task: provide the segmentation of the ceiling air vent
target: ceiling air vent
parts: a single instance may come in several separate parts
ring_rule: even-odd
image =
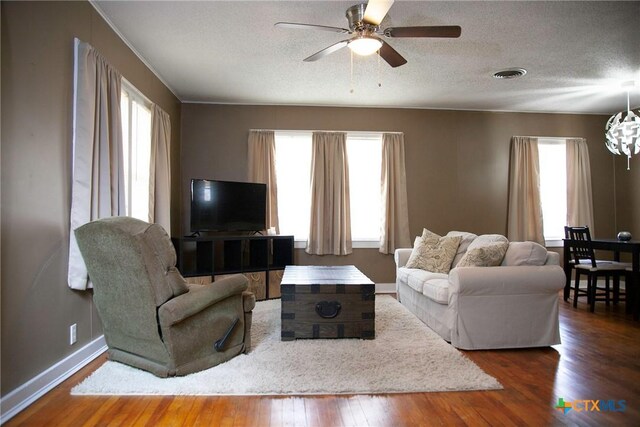
[[[524,76],[527,72],[525,69],[521,68],[514,68],[510,69],[499,71],[493,74],[493,77],[499,79],[510,79],[519,77]]]

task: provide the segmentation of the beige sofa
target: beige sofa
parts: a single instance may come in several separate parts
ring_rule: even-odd
[[[501,264],[494,267],[455,267],[470,245],[481,246],[483,241],[495,241],[496,237],[506,240],[502,235],[484,235],[479,237],[474,234],[461,232],[451,232],[447,235],[461,235],[463,238],[449,273],[432,273],[424,270],[405,267],[412,252],[411,248],[395,250],[397,296],[402,304],[442,337],[456,347],[463,349],[488,349],[538,347],[560,344],[558,309],[559,291],[564,288],[565,278],[563,270],[559,265],[559,255],[533,242],[510,242]]]

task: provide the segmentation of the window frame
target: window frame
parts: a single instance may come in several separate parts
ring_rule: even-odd
[[[123,157],[127,159],[125,167],[126,175],[131,175],[133,170],[133,158],[134,144],[131,142],[136,139],[132,138],[134,131],[132,124],[133,112],[133,103],[136,103],[144,107],[149,113],[149,161],[151,161],[151,136],[153,116],[153,102],[146,97],[145,95],[126,79],[122,77],[121,84],[121,94],[126,93],[129,99],[128,106],[128,113],[126,118],[128,134],[125,137],[123,128],[122,143]],[[126,215],[133,217],[132,207],[133,179],[129,176],[125,176],[125,196]],[[149,212],[147,207],[146,214],[146,218],[137,218],[145,221],[149,221]],[[123,112],[121,112],[122,127],[124,127],[125,119]],[[150,179],[151,172],[149,163],[149,167],[147,171],[148,179]],[[148,205],[150,194],[146,199]]]

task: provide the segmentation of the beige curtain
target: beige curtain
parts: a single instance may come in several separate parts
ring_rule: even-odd
[[[121,76],[92,46],[76,39],[74,49],[74,102],[73,135],[72,196],[71,204],[68,284],[71,288],[83,290],[89,286],[86,268],[75,239],[74,230],[86,223],[104,217],[125,215],[123,155],[122,150],[122,131],[120,107]]]
[[[338,132],[314,132],[312,138],[311,185],[311,197],[310,228],[306,251],[310,254],[325,255],[323,254],[344,255],[352,253],[352,245],[350,221],[350,214],[349,177],[346,147],[346,133]]]
[[[513,241],[523,241],[528,240],[537,242],[544,245],[543,224],[542,211],[540,197],[540,181],[538,147],[537,139],[528,137],[513,137],[511,147],[508,210],[508,238]]]
[[[170,156],[171,127],[170,116],[154,103],[152,111],[151,148],[150,158],[149,197],[149,222],[159,224],[171,235],[170,205],[171,193]]]
[[[248,146],[248,178],[250,182],[262,183],[267,184],[267,190],[266,223],[267,229],[274,227],[277,235],[279,232],[278,208],[277,203],[277,188],[275,158],[275,135],[274,131],[256,130],[249,131]]]
[[[566,159],[567,181],[567,224],[574,226],[589,226],[592,237],[594,234],[593,207],[591,176],[588,147],[585,138],[571,138],[566,140]]]
[[[381,189],[382,215],[381,234],[379,251],[384,254],[394,253],[396,248],[411,247],[409,227],[405,164],[404,134],[396,134],[384,133],[382,141]]]

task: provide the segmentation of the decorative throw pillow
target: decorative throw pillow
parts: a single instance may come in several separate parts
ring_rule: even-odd
[[[468,250],[474,249],[474,248],[486,246],[491,243],[498,242],[508,242],[508,240],[505,236],[497,234],[483,234],[474,239],[468,247]]]
[[[454,236],[461,236],[462,238],[460,243],[455,257],[452,263],[452,265],[454,268],[466,252],[469,246],[478,236],[473,233],[458,231],[451,231],[446,234],[447,237]]]
[[[502,262],[502,265],[507,266],[512,266],[529,265],[540,266],[545,264],[547,256],[547,251],[545,247],[535,242],[527,241],[522,242],[510,242],[507,250]]]
[[[461,236],[448,236],[442,237],[424,228],[423,235],[415,240],[414,247],[406,266],[408,268],[417,268],[436,273],[448,273],[450,269],[458,247],[462,238]]]
[[[459,262],[456,267],[479,267],[498,266],[500,265],[509,245],[509,242],[493,242],[486,245],[468,249],[466,253]]]

